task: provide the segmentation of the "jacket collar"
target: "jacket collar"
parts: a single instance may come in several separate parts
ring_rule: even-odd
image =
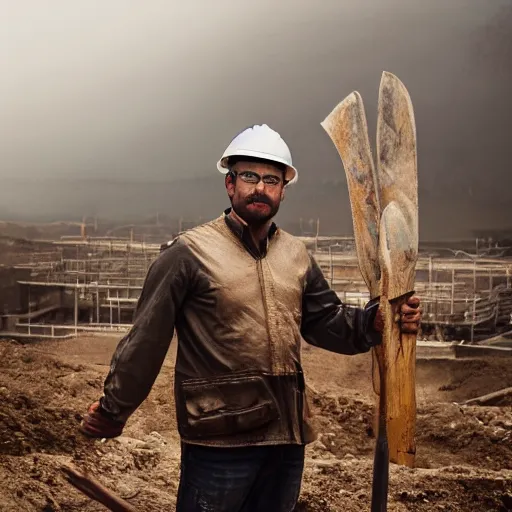
[[[247,225],[230,214],[232,210],[231,206],[224,211],[224,219],[227,225],[230,229],[240,240],[248,251],[256,258],[264,257],[266,254],[268,246],[268,242],[273,238],[278,229],[277,225],[273,221],[270,227],[267,237],[262,241],[259,248],[256,247],[249,232]]]

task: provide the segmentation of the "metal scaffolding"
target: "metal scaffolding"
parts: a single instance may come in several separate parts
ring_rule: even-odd
[[[26,287],[28,315],[21,316],[16,326],[17,330],[31,335],[35,333],[46,336],[78,335],[82,331],[96,332],[125,330],[129,328],[133,311],[141,292],[147,271],[160,252],[160,245],[115,238],[84,239],[55,241],[55,251],[48,251],[40,261],[34,254],[34,261],[26,264],[32,271],[32,279],[19,282],[20,286]],[[491,330],[510,323],[512,311],[512,259],[471,257],[456,258],[436,257],[420,254],[416,269],[416,294],[421,298],[423,309],[423,323],[426,328],[467,328],[473,340],[476,330],[482,328]],[[362,279],[354,249],[353,239],[349,237],[316,237],[302,239],[317,261],[330,285],[345,303],[363,306],[369,298],[366,286]],[[53,305],[69,313],[64,323],[54,319],[33,321],[53,315],[53,310],[43,309]],[[58,304],[51,304],[49,293],[59,297]]]

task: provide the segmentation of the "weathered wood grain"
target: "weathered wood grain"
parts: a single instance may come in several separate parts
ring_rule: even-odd
[[[374,164],[369,141],[366,118],[362,99],[358,92],[353,92],[337,105],[321,124],[330,137],[338,151],[344,166],[348,186],[359,266],[364,280],[368,287],[372,298],[378,296],[378,283],[380,276],[377,254],[380,212],[377,181]]]

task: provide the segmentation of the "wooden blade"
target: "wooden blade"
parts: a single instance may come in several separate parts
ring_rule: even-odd
[[[391,201],[384,209],[381,219],[381,235],[379,247],[379,261],[381,272],[381,296],[385,296],[388,300],[392,300],[412,291],[414,286],[415,274],[415,267],[418,249],[418,239],[417,232],[413,231],[402,209],[397,202]]]
[[[393,229],[393,242],[404,249],[396,249],[397,253],[401,251],[400,261],[393,265],[393,276],[397,277],[401,271],[405,271],[406,275],[390,281],[388,285],[387,296],[392,299],[411,291],[414,285],[414,271],[418,250],[418,197],[416,129],[412,104],[408,91],[400,80],[391,73],[384,72],[380,83],[377,128],[377,171],[380,189],[379,194],[382,211],[393,201],[404,218],[403,230],[393,226],[393,219],[389,224],[389,229]]]
[[[339,104],[333,110],[321,124],[332,140],[342,160],[347,178],[352,213],[354,233],[359,265],[363,278],[368,287],[372,298],[378,295],[380,274],[377,251],[380,213],[377,180],[368,135],[366,118],[362,99],[358,92],[353,92]]]

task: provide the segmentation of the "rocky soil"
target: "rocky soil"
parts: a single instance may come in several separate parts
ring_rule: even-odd
[[[0,511],[100,511],[105,509],[70,486],[61,470],[62,465],[70,463],[81,470],[87,470],[106,486],[142,511],[173,511],[179,475],[179,443],[172,400],[172,375],[175,347],[170,352],[163,369],[149,397],[134,415],[120,438],[104,442],[84,439],[77,431],[81,416],[91,402],[99,397],[117,338],[86,337],[75,340],[23,344],[0,340]],[[388,511],[512,511],[512,404],[503,403],[498,407],[472,407],[457,405],[464,400],[512,385],[512,366],[508,360],[435,360],[418,362],[417,468],[411,469],[392,465]],[[309,347],[304,350],[304,361],[319,429],[319,439],[309,446],[299,511],[369,511],[374,446],[373,419],[374,396],[371,388],[370,361],[367,356],[342,357]]]

